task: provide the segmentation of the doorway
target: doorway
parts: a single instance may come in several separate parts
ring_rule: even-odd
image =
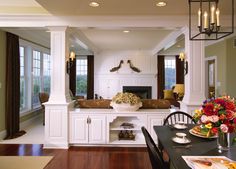
[[[209,98],[213,98],[217,97],[217,84],[216,86],[217,82],[217,57],[215,56],[210,57],[206,58],[205,62],[206,70],[205,68],[206,72],[206,97]]]

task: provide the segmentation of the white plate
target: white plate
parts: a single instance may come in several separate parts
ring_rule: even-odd
[[[188,127],[186,125],[182,124],[174,124],[173,127],[177,129],[186,129]]]
[[[189,132],[191,134],[198,137],[205,138],[217,138],[217,135],[216,135],[209,137],[197,134],[198,133],[193,132],[193,129],[190,129]]]
[[[176,143],[183,144],[187,144],[191,142],[191,140],[185,137],[184,139],[179,137],[173,137],[172,140],[173,141]]]

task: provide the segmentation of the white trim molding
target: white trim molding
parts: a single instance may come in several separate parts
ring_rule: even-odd
[[[4,130],[0,132],[0,140],[3,140],[6,136],[6,130]]]
[[[205,93],[207,97],[208,93],[208,77],[209,79],[208,74],[208,66],[207,64],[209,60],[214,60],[215,62],[215,97],[219,96],[218,95],[218,89],[217,91],[218,85],[217,86],[218,82],[217,75],[218,70],[217,72],[218,67],[217,64],[218,66],[217,60],[217,56],[209,56],[211,57],[206,57],[205,60],[205,72],[206,70],[205,76],[206,74],[205,79],[206,90]]]

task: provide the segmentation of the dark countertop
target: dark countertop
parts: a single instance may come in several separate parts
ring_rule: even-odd
[[[171,161],[175,169],[189,169],[189,168],[182,157],[183,155],[190,156],[225,156],[231,159],[236,161],[236,147],[235,145],[231,146],[230,150],[220,153],[217,148],[217,139],[215,138],[211,139],[207,138],[202,138],[194,136],[188,132],[195,125],[188,125],[188,128],[184,130],[179,130],[172,128],[174,127],[166,126],[154,126],[154,129],[157,135],[160,142],[169,155]],[[188,148],[173,148],[173,146],[177,145],[181,145],[172,141],[172,137],[174,137],[177,132],[182,132],[187,134],[186,138],[190,138],[192,147]]]

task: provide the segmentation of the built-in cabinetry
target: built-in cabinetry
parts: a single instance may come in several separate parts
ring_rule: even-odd
[[[133,112],[122,112],[118,113],[111,109],[76,109],[70,112],[70,129],[69,134],[70,132],[70,137],[69,142],[72,144],[97,144],[120,145],[138,145],[145,144],[145,142],[141,129],[142,126],[145,126],[155,140],[157,140],[157,137],[153,129],[154,125],[163,125],[163,119],[170,113],[170,109],[141,109],[137,111]],[[120,133],[126,134],[131,133],[135,136],[135,139],[120,139],[119,136]],[[124,123],[134,124],[132,128],[125,128],[121,126]]]
[[[70,143],[92,144],[105,144],[106,142],[106,130],[105,132],[106,126],[106,115],[101,115],[103,114],[98,115],[94,114],[84,114],[72,113],[70,116]]]
[[[108,124],[107,122],[108,128],[107,143],[110,144],[144,144],[144,138],[141,129],[142,126],[147,126],[147,122],[146,115],[142,114],[129,113],[127,114],[120,114],[116,113],[118,114],[113,114],[108,116],[107,118]],[[130,139],[132,140],[126,139],[128,140],[119,139],[119,135],[122,131],[123,134],[127,134],[131,132],[131,130],[135,137],[135,139],[134,140]],[[133,128],[125,128],[121,126],[124,123],[128,123],[133,124]]]

